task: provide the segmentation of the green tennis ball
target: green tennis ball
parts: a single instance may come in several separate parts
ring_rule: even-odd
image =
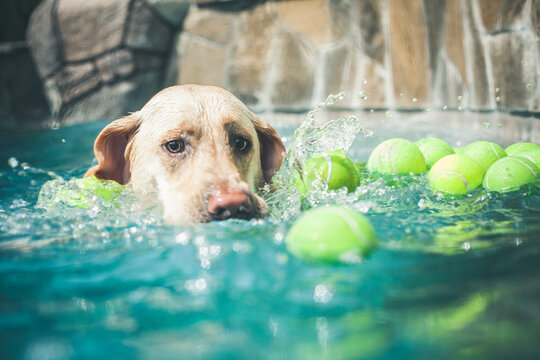
[[[374,149],[369,158],[367,164],[368,171],[390,174],[422,173],[426,171],[426,162],[418,146],[408,140],[397,138],[387,140],[380,144]]]
[[[521,152],[515,156],[520,157],[524,157],[528,159],[528,160],[532,162],[540,168],[540,149],[531,149]]]
[[[360,179],[359,172],[356,165],[351,159],[344,155],[342,151],[335,151],[317,154],[310,158],[305,164],[303,168],[301,179],[297,176],[296,179],[298,189],[302,193],[323,187],[329,190],[336,190],[344,187],[348,188],[348,192],[353,192],[358,186]]]
[[[110,202],[110,205],[117,206],[114,200],[126,187],[112,180],[101,180],[94,177],[88,177],[88,178],[72,180],[66,184],[56,180],[49,181],[42,186],[37,203],[38,207],[50,207],[61,203],[70,207],[89,208],[93,205],[93,196],[98,196]]]
[[[514,156],[519,154],[522,152],[532,149],[540,149],[540,146],[537,145],[533,143],[527,142],[518,142],[507,147],[505,150],[508,156]]]
[[[288,250],[293,254],[306,260],[318,262],[357,262],[366,256],[378,246],[374,229],[368,219],[363,215],[341,206],[331,205],[316,208],[305,213],[296,220],[290,229],[285,240]]]
[[[465,152],[465,147],[455,147],[454,150],[455,153],[458,154],[463,154],[464,150]]]
[[[415,142],[418,147],[425,158],[427,169],[431,168],[438,160],[445,156],[450,155],[455,153],[453,149],[449,144],[442,140],[437,138],[431,137],[423,138]]]
[[[462,154],[453,154],[440,159],[431,169],[428,174],[429,185],[432,189],[455,195],[461,195],[473,190],[481,184],[483,175],[482,170],[476,162],[467,156]]]
[[[515,156],[508,156],[496,162],[489,168],[484,177],[483,186],[486,190],[502,192],[517,190],[522,186],[526,184],[536,182],[540,177],[540,169],[531,161],[525,157]]]
[[[479,165],[482,170],[483,175],[491,165],[498,160],[502,158],[507,156],[503,148],[495,143],[487,141],[476,141],[466,146],[463,153],[475,161]]]

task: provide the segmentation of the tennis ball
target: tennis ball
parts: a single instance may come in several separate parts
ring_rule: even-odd
[[[498,160],[506,156],[504,149],[495,143],[487,141],[476,141],[466,146],[463,153],[475,161],[480,167],[482,171],[483,175],[491,165]]]
[[[418,147],[425,158],[427,169],[431,168],[438,160],[445,156],[450,155],[455,153],[453,149],[449,144],[442,140],[437,138],[431,137],[423,138],[415,142]]]
[[[375,172],[395,174],[422,173],[426,171],[426,162],[418,146],[407,140],[398,138],[394,138],[383,142],[376,147],[371,154],[368,160],[367,165],[368,171]]]
[[[465,147],[455,147],[454,150],[455,153],[458,154],[463,154],[464,150],[465,152]]]
[[[483,174],[481,169],[477,163],[466,155],[460,154],[455,154],[444,157],[435,163],[428,174],[429,185],[432,189],[442,191],[450,194],[457,195],[465,194],[479,186],[482,182],[482,178]]]
[[[502,192],[517,190],[523,185],[537,181],[540,177],[540,169],[531,161],[525,157],[513,156],[508,156],[494,163],[488,170],[485,175],[483,183],[483,187],[487,190]]]
[[[334,190],[346,187],[349,192],[353,192],[357,187],[360,180],[360,176],[356,164],[341,151],[337,150],[335,151],[317,154],[310,158],[305,164],[302,171],[301,182],[298,176],[296,181],[298,189],[302,193],[316,189],[322,186],[326,187],[330,190]]]
[[[38,207],[48,207],[56,205],[60,203],[71,207],[88,208],[92,206],[93,200],[93,196],[98,196],[109,201],[112,206],[117,206],[114,200],[126,187],[112,180],[100,180],[94,177],[88,177],[88,178],[72,180],[66,184],[56,180],[49,181],[42,186],[37,203]]]
[[[530,161],[534,163],[540,168],[540,149],[531,149],[521,152],[515,156],[520,157],[524,157],[528,159]]]
[[[335,205],[330,205],[316,208],[305,213],[296,220],[290,229],[285,240],[288,250],[293,254],[306,260],[320,262],[355,262],[361,260],[377,247],[376,234],[369,220],[363,215],[346,208]]]
[[[519,154],[522,152],[532,149],[540,149],[540,146],[537,145],[533,143],[527,142],[518,142],[507,147],[505,150],[508,156],[514,156]]]

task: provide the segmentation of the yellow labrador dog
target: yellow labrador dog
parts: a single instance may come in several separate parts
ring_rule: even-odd
[[[102,130],[95,141],[94,150],[98,165],[88,170],[84,177],[93,175],[101,179],[107,179],[131,186],[135,192],[155,192],[163,205],[165,220],[171,224],[184,225],[233,218],[247,219],[266,216],[267,208],[263,199],[255,193],[258,188],[268,182],[279,168],[285,155],[285,147],[274,129],[251,112],[243,103],[230,93],[218,87],[191,85],[168,87],[158,93],[139,111],[111,123]]]

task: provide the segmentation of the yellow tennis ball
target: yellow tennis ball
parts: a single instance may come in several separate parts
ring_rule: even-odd
[[[536,149],[531,149],[521,152],[517,155],[515,156],[520,157],[524,157],[528,159],[528,160],[532,162],[540,168],[540,148]]]
[[[348,188],[348,192],[353,192],[358,186],[360,179],[360,175],[356,164],[341,151],[337,150],[329,152],[317,154],[310,158],[305,164],[303,168],[301,179],[297,176],[297,186],[302,193],[316,189],[321,186],[325,187],[329,190],[336,190],[344,187]]]
[[[357,261],[365,257],[378,246],[375,231],[368,219],[363,215],[347,208],[335,205],[330,205],[316,208],[305,213],[296,220],[287,234],[285,242],[289,251],[293,254],[304,259],[317,262],[341,262]]]
[[[520,154],[522,152],[532,149],[540,149],[540,146],[533,143],[527,142],[518,142],[507,147],[505,150],[508,156],[512,156]]]
[[[533,183],[539,180],[540,176],[540,169],[531,161],[525,157],[515,156],[508,156],[494,163],[488,170],[485,175],[483,183],[483,187],[487,190],[502,192],[517,190],[522,186],[526,184]]]
[[[483,175],[493,163],[502,158],[507,156],[505,150],[495,143],[487,141],[477,141],[467,145],[464,149],[463,154],[466,155],[472,159],[479,165],[482,170]]]
[[[467,156],[462,154],[453,154],[440,159],[431,169],[428,174],[429,185],[432,189],[455,195],[461,195],[473,190],[481,184],[483,176],[482,171],[478,164],[473,160]]]
[[[438,138],[430,137],[426,137],[428,138],[423,138],[415,142],[418,147],[422,153],[425,159],[427,168],[431,168],[436,162],[445,156],[450,155],[455,153],[453,148],[447,143],[445,141]]]
[[[368,170],[372,172],[378,172],[386,174],[397,174],[422,173],[426,171],[426,162],[418,146],[405,139],[395,138],[387,140],[380,144],[374,149],[369,158],[367,164]]]

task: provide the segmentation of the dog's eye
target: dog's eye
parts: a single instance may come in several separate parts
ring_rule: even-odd
[[[244,152],[248,150],[250,144],[248,140],[242,137],[237,137],[235,140],[235,144],[234,144],[237,151]]]
[[[183,151],[184,151],[185,147],[184,141],[180,140],[174,140],[167,142],[165,145],[165,147],[169,152],[174,153],[179,153]]]

